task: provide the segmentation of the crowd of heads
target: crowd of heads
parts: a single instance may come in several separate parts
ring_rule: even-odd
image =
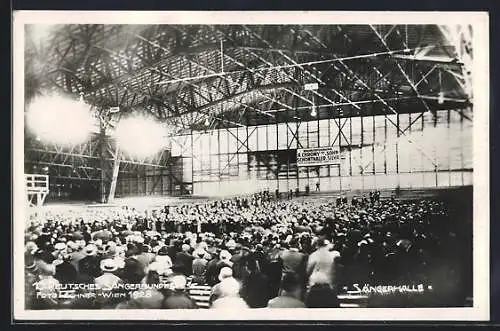
[[[315,199],[277,199],[265,192],[252,196],[177,205],[147,211],[128,208],[89,209],[85,211],[47,212],[35,215],[29,219],[25,233],[25,268],[26,304],[28,309],[76,308],[83,309],[195,309],[201,307],[192,288],[199,285],[208,288],[208,308],[312,308],[339,307],[338,296],[356,284],[378,284],[441,283],[451,285],[461,270],[452,263],[458,239],[444,204],[434,200],[401,201],[394,199],[382,199],[375,193],[368,198],[327,200]]]

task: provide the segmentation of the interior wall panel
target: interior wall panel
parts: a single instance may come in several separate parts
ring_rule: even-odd
[[[298,188],[304,191],[306,184],[313,190],[318,181],[322,190],[361,190],[376,189],[457,186],[466,185],[472,181],[472,122],[460,115],[465,112],[468,118],[472,118],[472,111],[468,109],[407,114],[395,114],[310,121],[299,123],[293,122],[274,125],[213,130],[205,133],[193,133],[192,154],[185,152],[183,156],[192,160],[191,170],[184,169],[184,175],[193,181],[193,194],[206,194],[218,187],[224,192],[252,193],[262,189],[278,188],[283,192]],[[296,167],[296,148],[338,146],[342,149],[340,165],[332,165],[308,167]],[[207,184],[220,181],[220,184]]]

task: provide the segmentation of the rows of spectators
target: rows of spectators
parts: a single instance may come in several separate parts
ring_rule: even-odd
[[[348,201],[341,198],[334,202],[315,199],[303,200],[277,200],[266,192],[254,196],[170,206],[152,211],[141,211],[126,207],[115,209],[90,209],[84,212],[41,213],[30,219],[25,234],[25,271],[26,305],[28,309],[76,308],[81,309],[110,309],[145,308],[149,309],[242,308],[270,308],[339,307],[339,295],[353,288],[353,284],[388,285],[432,284],[438,291],[429,305],[460,304],[463,294],[459,291],[464,281],[459,257],[455,252],[460,243],[444,204],[433,200],[400,201],[393,199],[381,200],[379,195]],[[411,301],[405,300],[391,303],[373,300],[372,305],[416,305],[413,297]]]

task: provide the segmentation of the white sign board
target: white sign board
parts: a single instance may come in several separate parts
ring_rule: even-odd
[[[318,85],[317,83],[307,83],[309,84],[305,84],[304,87],[305,90],[317,90],[319,86]]]
[[[308,148],[302,149],[297,149],[297,166],[307,166],[330,165],[340,165],[340,151],[339,147],[329,146],[331,147]]]

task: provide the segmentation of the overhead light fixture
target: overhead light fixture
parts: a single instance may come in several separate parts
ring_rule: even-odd
[[[438,97],[438,104],[443,104],[444,102],[444,92],[439,92]]]
[[[444,92],[442,92],[442,77],[441,70],[438,71],[439,77],[439,82],[440,92],[438,94],[438,104],[443,104],[444,100]]]
[[[205,124],[204,122],[205,126],[209,126],[210,124],[210,123],[208,116],[205,120]]]
[[[317,115],[316,107],[317,106],[313,105],[311,111],[311,113],[310,113],[312,117],[316,117]]]

